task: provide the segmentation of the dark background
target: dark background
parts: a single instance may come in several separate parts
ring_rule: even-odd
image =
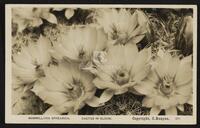
[[[131,128],[147,128],[151,127],[156,128],[160,127],[165,128],[163,127],[178,128],[178,127],[185,128],[183,127],[190,128],[200,128],[200,117],[199,106],[200,108],[199,101],[199,95],[198,95],[197,102],[198,100],[197,107],[197,120],[198,124],[194,125],[182,126],[174,125],[167,125],[163,126],[159,125],[139,125],[141,126],[135,125],[113,125],[111,121],[109,125],[104,125],[98,124],[94,125],[90,124],[83,125],[67,124],[58,124],[60,125],[48,124],[5,124],[5,28],[5,4],[178,4],[176,5],[181,4],[181,5],[186,4],[194,4],[198,6],[199,9],[200,1],[196,0],[164,0],[166,1],[158,0],[1,0],[0,3],[0,55],[0,124],[0,128],[124,128],[122,127]],[[198,68],[199,66],[199,62],[198,60],[197,67],[197,84],[199,83],[200,78],[198,78],[199,74]],[[199,47],[198,42],[200,42],[199,37],[197,37],[198,39],[197,44],[197,48],[198,56],[197,54],[198,59],[200,59],[198,55],[199,55],[199,50],[198,52]],[[198,90],[197,94],[199,94],[200,93],[200,89],[197,85],[197,90]],[[199,30],[199,25],[200,25],[197,21],[198,25],[198,33],[200,33]],[[198,22],[199,20],[199,10],[198,8]]]

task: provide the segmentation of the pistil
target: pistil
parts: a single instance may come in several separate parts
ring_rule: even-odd
[[[125,69],[121,69],[117,71],[114,75],[114,80],[115,80],[117,84],[121,85],[121,86],[129,82],[129,72]]]
[[[174,85],[173,78],[168,75],[165,75],[162,80],[159,86],[160,92],[166,96],[169,96],[173,93],[174,89]]]

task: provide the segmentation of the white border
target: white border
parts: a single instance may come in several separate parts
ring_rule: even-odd
[[[6,123],[10,123],[39,124],[44,124],[42,123],[51,124],[147,124],[177,124],[175,125],[182,124],[196,124],[197,110],[196,111],[197,105],[197,80],[196,82],[197,74],[197,5],[141,5],[137,4],[133,5],[99,5],[91,4],[89,5],[71,4],[66,5],[62,4],[47,4],[43,5],[33,4],[7,4],[5,10],[6,17],[5,21],[6,25],[6,43],[5,47],[6,51],[5,57],[6,61],[5,63],[6,67],[5,78],[5,120]],[[134,115],[129,116],[119,115],[115,116],[101,115],[75,115],[55,116],[33,115],[29,116],[25,115],[12,115],[11,112],[11,56],[11,44],[12,39],[11,30],[11,8],[16,7],[65,7],[74,8],[78,7],[83,8],[192,8],[193,10],[193,37],[193,93],[193,116],[149,116],[151,115],[145,116],[132,116]],[[159,117],[164,120],[152,120]],[[39,118],[37,119],[28,119],[30,118]],[[163,119],[167,117],[169,120]],[[139,120],[135,119],[138,118]],[[146,119],[149,118],[150,120]]]

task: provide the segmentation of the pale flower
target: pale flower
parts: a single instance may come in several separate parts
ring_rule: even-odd
[[[158,57],[152,64],[152,69],[147,78],[136,86],[133,87],[140,93],[145,95],[145,97],[143,100],[143,106],[151,108],[150,114],[155,115],[159,114],[161,110],[165,110],[165,114],[168,115],[177,115],[177,108],[181,110],[183,110],[183,104],[190,102],[191,102],[190,97],[191,99],[192,89],[192,71],[191,60],[191,56],[184,58],[181,60],[176,56],[170,56],[172,55],[166,52],[163,54],[159,54],[162,55]]]
[[[63,11],[64,9],[65,13],[65,16],[68,20],[69,19],[74,16],[75,10],[77,8],[53,8],[53,11]]]
[[[139,42],[145,37],[145,33],[147,32],[147,28],[148,24],[147,18],[144,13],[140,10],[136,10],[132,15],[131,12],[129,10],[123,9],[118,10],[114,9],[97,9],[97,14],[95,18],[95,19],[97,23],[98,24],[103,27],[106,33],[108,34],[109,40],[112,44],[125,44],[132,40],[132,43],[136,43],[135,44]]]
[[[95,96],[94,96],[96,89],[92,82],[93,78],[94,77],[90,74],[85,72],[83,72],[79,69],[77,64],[70,64],[66,62],[62,62],[57,65],[59,66],[51,65],[46,71],[46,77],[45,77],[41,79],[37,82],[32,90],[37,95],[46,103],[53,105],[43,114],[57,115],[66,113],[71,114],[77,114],[79,109],[80,109],[86,104],[87,104],[93,107],[98,107],[100,104],[97,97]]]
[[[43,103],[32,91],[28,90],[26,92],[22,93],[21,99],[20,97],[19,99],[14,106],[11,107],[13,107],[12,110],[12,114],[19,115],[39,115],[45,111],[46,107]]]
[[[49,64],[51,58],[48,50],[50,49],[50,44],[49,40],[42,36],[41,35],[37,42],[33,43],[31,43],[27,46],[22,47],[21,52],[17,53],[18,54],[13,54],[12,59],[13,59],[12,68],[13,75],[18,79],[19,79],[25,83],[31,83],[40,78],[41,77],[45,76],[44,72],[44,68]]]
[[[19,115],[30,114],[38,114],[42,112],[44,108],[43,102],[40,100],[38,100],[38,97],[34,95],[34,93],[29,90],[33,87],[32,85],[34,84],[24,84],[24,82],[14,76],[12,76],[12,94],[11,92],[12,98],[12,113],[15,114]]]
[[[56,24],[57,24],[57,20],[55,16],[51,13],[50,14],[50,9],[48,8],[40,8],[26,7],[28,8],[22,7],[24,8],[13,8],[12,11],[12,20],[14,24],[15,22],[18,26],[18,30],[19,32],[23,31],[26,27],[37,27],[41,25],[43,23],[42,18],[46,20],[51,23]]]
[[[26,87],[25,84],[22,83],[24,82],[18,79],[13,75],[12,78],[12,102],[11,100],[12,106],[12,113],[14,114],[18,114],[22,111],[22,107],[24,106],[21,106],[20,101],[24,94],[30,86],[27,85]]]
[[[99,50],[100,51],[105,49],[106,47],[107,36],[105,34],[103,30],[104,29],[94,27],[92,26],[73,26],[75,27],[71,27],[67,34],[65,35],[60,36],[58,42],[53,43],[53,49],[51,52],[54,57],[59,60],[65,59],[70,60],[77,62],[86,62],[90,60],[95,50]]]
[[[100,60],[104,60],[101,62],[97,63],[93,62],[97,65],[95,73],[96,77],[93,82],[97,88],[101,89],[105,89],[105,90],[100,97],[100,102],[105,102],[111,99],[113,95],[115,95],[122,94],[128,91],[135,93],[135,90],[133,90],[132,86],[136,86],[138,81],[139,82],[144,79],[147,75],[150,67],[147,65],[149,56],[148,55],[148,49],[143,49],[143,50],[139,52],[137,46],[134,44],[130,43],[126,45],[117,45],[109,48],[107,54],[108,55],[101,55],[101,56]],[[101,58],[104,57],[104,59]]]

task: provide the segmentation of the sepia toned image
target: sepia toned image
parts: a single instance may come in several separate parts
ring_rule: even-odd
[[[194,8],[176,7],[162,8],[149,6],[143,7],[136,6],[131,7],[121,6],[70,6],[23,6],[18,5],[9,7],[7,15],[8,26],[6,47],[7,45],[6,56],[7,68],[6,91],[7,119],[9,116],[27,116],[29,117],[42,115],[46,117],[57,116],[63,117],[77,116],[81,117],[88,116],[105,116],[116,117],[124,115],[134,120],[139,116],[146,117],[156,116],[165,117],[172,116],[195,119],[196,113],[196,75],[196,39],[194,34],[196,22],[196,18],[194,12]],[[130,123],[138,123],[136,122],[127,122]]]

